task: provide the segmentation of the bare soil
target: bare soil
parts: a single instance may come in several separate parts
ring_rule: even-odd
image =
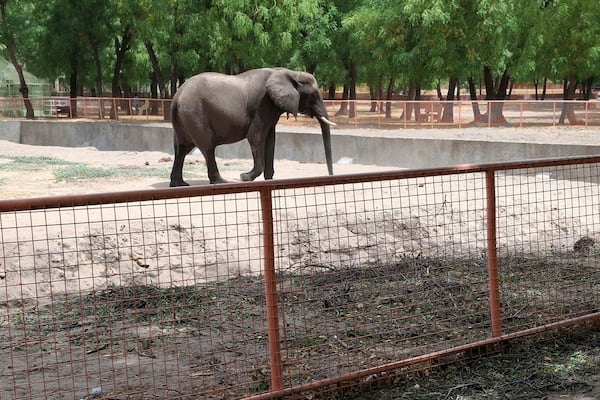
[[[268,379],[262,366],[250,365],[255,356],[264,358],[264,337],[248,337],[249,332],[261,331],[264,299],[262,281],[251,267],[226,283],[213,280],[204,285],[185,284],[178,287],[164,287],[133,279],[96,288],[79,269],[76,287],[89,289],[80,293],[54,287],[47,290],[54,294],[51,302],[29,302],[49,284],[60,280],[53,270],[43,279],[35,272],[27,285],[27,266],[16,276],[6,262],[9,245],[4,245],[0,268],[4,303],[0,321],[0,344],[0,356],[5,362],[0,368],[0,399],[50,398],[71,388],[79,397],[113,399],[196,398],[200,393],[215,398],[236,398],[245,393],[230,390],[218,393],[220,387],[246,386],[244,375],[222,365],[256,371],[252,377],[254,393],[267,389]],[[331,323],[332,331],[344,330],[348,315],[360,311],[360,316],[397,313],[395,320],[415,324],[415,331],[405,339],[403,348],[386,348],[377,340],[394,321],[354,321],[357,327],[369,325],[370,332],[355,332],[353,338],[312,337],[309,332],[296,332],[297,336],[313,341],[290,345],[289,359],[302,360],[305,379],[321,379],[308,371],[320,369],[324,352],[352,368],[378,365],[385,357],[402,358],[413,355],[408,349],[433,349],[436,339],[461,341],[461,335],[485,336],[488,326],[481,320],[488,310],[482,295],[486,283],[476,275],[484,266],[482,259],[475,256],[449,262],[435,257],[418,259],[418,249],[433,249],[438,245],[422,238],[432,233],[429,228],[469,214],[467,210],[455,209],[448,215],[435,208],[412,218],[402,215],[404,248],[405,261],[381,265],[379,269],[342,267],[358,259],[374,258],[383,248],[365,245],[365,237],[373,235],[366,220],[348,218],[344,226],[358,235],[342,249],[314,246],[340,234],[308,229],[330,215],[309,214],[285,242],[291,244],[282,254],[290,260],[278,283],[290,294],[282,299],[286,306],[305,319]],[[546,343],[520,341],[492,356],[470,357],[464,363],[427,369],[427,373],[395,378],[385,390],[375,384],[366,391],[353,390],[339,396],[350,399],[548,399],[586,400],[600,397],[599,335],[594,332],[574,332]],[[70,149],[21,145],[2,141],[0,147],[0,199],[157,188],[168,186],[170,155],[157,152],[101,152],[91,148]],[[528,286],[527,277],[547,275],[551,264],[558,275],[545,283],[562,280],[561,271],[577,269],[582,282],[598,274],[596,241],[591,243],[583,254],[573,251],[577,238],[590,237],[597,241],[598,233],[573,223],[572,217],[558,213],[550,203],[540,205],[540,213],[553,217],[499,227],[502,233],[527,226],[528,231],[518,232],[527,244],[543,233],[545,245],[559,251],[560,256],[540,259],[516,259],[504,254],[505,270],[521,289]],[[90,257],[84,264],[113,267],[124,276],[148,269],[148,261],[106,240],[113,233],[91,228],[85,243],[63,241],[61,246],[72,246]],[[461,304],[438,318],[449,323],[425,334],[408,309],[423,315],[437,312],[441,300],[452,298]],[[277,178],[324,175],[324,164],[306,164],[280,160],[275,167]],[[514,315],[542,315],[552,309],[552,301],[524,305],[526,299],[512,298]],[[190,155],[183,174],[192,184],[207,184],[203,159]],[[571,310],[587,311],[598,291],[598,280],[572,296]],[[234,180],[251,168],[249,160],[219,160],[224,178]],[[474,226],[465,228],[466,236],[455,238],[455,244],[468,243],[474,255],[480,250],[480,240],[468,236],[482,228],[478,219],[468,215]],[[160,230],[190,241],[201,240],[191,226],[165,224]],[[384,170],[389,168],[336,163],[336,174]],[[539,175],[515,183],[514,188],[540,185]],[[327,252],[325,265],[315,266],[309,255]],[[46,263],[78,264],[63,251],[61,260],[42,260]],[[309,275],[297,274],[299,266],[311,266],[323,272]],[[596,204],[583,205],[582,214],[597,218]],[[387,214],[373,215],[380,227],[393,223]],[[523,211],[500,205],[502,214],[517,215]],[[106,391],[111,382],[129,385]],[[414,182],[414,191],[433,182]],[[454,324],[469,326],[468,332],[453,329]],[[163,391],[157,388],[156,377],[164,378]],[[197,275],[191,272],[181,282],[192,282]],[[539,274],[523,273],[524,266],[538,270]],[[446,279],[450,267],[459,279]],[[598,192],[598,188],[585,183],[584,190]],[[101,260],[93,257],[97,249],[103,249]],[[168,272],[168,263],[153,266]],[[302,327],[302,321],[286,321],[293,326]],[[317,242],[310,235],[315,233],[325,239]],[[554,219],[554,228],[548,228],[545,221]],[[241,247],[255,248],[255,244],[242,242]],[[382,273],[386,280],[370,280]],[[415,295],[415,284],[424,290]],[[442,204],[452,208],[451,198]],[[527,323],[515,317],[514,324]],[[373,343],[360,342],[371,337]],[[569,231],[568,239],[560,232]]]

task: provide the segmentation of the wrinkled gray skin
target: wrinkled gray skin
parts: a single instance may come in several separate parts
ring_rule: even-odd
[[[215,147],[222,144],[234,143],[247,138],[250,145],[254,161],[254,165],[251,171],[241,174],[241,181],[251,181],[264,172],[264,179],[272,179],[274,172],[275,127],[280,116],[285,112],[297,116],[298,113],[317,118],[321,127],[327,165],[329,174],[333,175],[330,132],[328,117],[321,93],[315,79],[311,74],[279,68],[266,68],[247,71],[238,75],[226,75],[215,73],[203,73],[190,78],[179,88],[174,97],[171,108],[171,114],[174,131],[174,160],[170,180],[170,186],[188,186],[181,175],[185,156],[196,147],[202,152],[206,161],[210,183],[225,183],[218,170],[215,159]]]

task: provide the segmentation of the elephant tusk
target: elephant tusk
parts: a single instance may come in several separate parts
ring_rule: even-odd
[[[322,116],[319,116],[318,119],[327,124],[331,126],[337,126],[337,124],[331,121],[330,121],[326,118]]]

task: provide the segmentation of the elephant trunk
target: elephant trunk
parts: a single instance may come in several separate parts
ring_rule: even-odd
[[[329,175],[333,175],[333,165],[332,156],[331,139],[331,135],[329,121],[325,122],[320,117],[318,120],[321,127],[323,141],[325,152],[327,166]]]

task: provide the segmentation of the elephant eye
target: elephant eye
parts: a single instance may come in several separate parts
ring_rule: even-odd
[[[310,94],[305,94],[300,96],[299,108],[300,112],[307,115],[311,114],[311,107],[314,102],[314,98],[315,97]]]

